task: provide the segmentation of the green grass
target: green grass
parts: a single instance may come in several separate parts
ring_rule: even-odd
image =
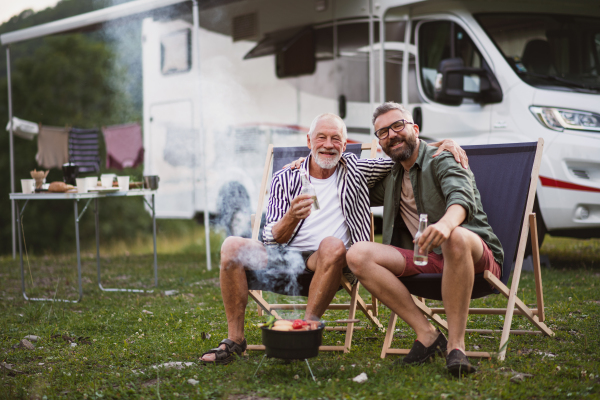
[[[174,398],[275,399],[309,398],[526,399],[534,398],[577,399],[600,398],[600,341],[598,335],[600,324],[600,242],[547,238],[542,251],[557,268],[543,270],[547,323],[556,333],[555,337],[511,336],[506,360],[475,360],[480,372],[460,380],[451,378],[445,371],[443,359],[420,367],[391,368],[395,357],[379,358],[384,333],[372,328],[360,313],[362,330],[355,332],[352,350],[347,354],[323,352],[309,361],[318,383],[313,382],[304,363],[267,360],[253,378],[263,353],[255,351],[228,367],[201,366],[196,361],[202,352],[217,345],[226,335],[226,324],[218,281],[218,236],[214,237],[212,271],[206,271],[202,231],[201,227],[170,238],[159,238],[159,288],[153,293],[103,293],[96,286],[96,262],[87,249],[83,261],[84,299],[79,304],[25,302],[21,294],[18,263],[7,257],[0,259],[0,345],[2,361],[24,373],[15,375],[4,369],[0,370],[0,398],[80,398],[95,399],[119,398],[170,399]],[[103,284],[107,287],[149,288],[152,282],[151,246],[144,240],[135,244],[110,244],[102,250]],[[27,277],[27,292],[39,296],[76,297],[76,257],[69,255],[30,257],[31,275]],[[499,335],[472,335],[466,337],[468,350],[498,351]],[[256,307],[251,301],[246,314],[246,335],[250,343],[260,343],[260,334],[255,325],[263,320],[257,316]],[[533,273],[523,273],[518,295],[528,304],[535,304]],[[501,329],[503,322],[500,316],[470,316],[470,327]],[[398,323],[394,347],[410,347],[415,337],[404,323]],[[504,307],[505,299],[499,295],[473,301],[475,307]],[[40,336],[35,350],[12,348],[29,333]],[[186,369],[152,369],[153,365],[171,361],[194,362]],[[334,345],[345,340],[341,333],[325,332],[324,343]],[[510,382],[509,369],[534,376],[520,383]],[[525,318],[516,316],[512,328],[531,329]],[[370,379],[364,384],[353,383],[350,379],[365,371]],[[382,306],[380,319],[386,327],[390,311]],[[327,312],[327,319],[345,317],[345,312]],[[179,295],[165,297],[164,290],[178,289]],[[62,336],[75,339],[77,346],[73,347]],[[195,387],[187,382],[189,378],[200,382]],[[350,300],[347,295],[338,295],[338,300]],[[152,317],[141,310],[153,311]],[[268,301],[276,296],[266,294]]]

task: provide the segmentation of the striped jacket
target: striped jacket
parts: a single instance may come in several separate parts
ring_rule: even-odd
[[[370,219],[369,188],[389,174],[395,162],[388,159],[360,159],[352,153],[343,153],[337,166],[337,189],[343,214],[349,229],[352,242],[369,241],[371,228]],[[300,169],[292,170],[288,167],[276,172],[272,179],[266,217],[266,224],[263,231],[263,242],[268,245],[274,245],[279,244],[274,240],[272,231],[273,227],[284,215],[288,211],[292,200],[300,194],[301,184]],[[294,233],[285,245],[291,242],[303,224],[303,219],[296,227]],[[304,160],[301,168],[308,172],[308,167],[310,160],[310,156]]]

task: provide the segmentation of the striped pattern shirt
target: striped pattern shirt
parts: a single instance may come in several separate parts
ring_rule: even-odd
[[[337,190],[341,208],[350,232],[352,243],[370,240],[371,223],[370,218],[369,189],[389,174],[394,164],[393,160],[385,159],[361,159],[351,153],[343,153],[337,166]],[[288,211],[292,200],[300,194],[301,184],[300,169],[292,170],[288,167],[275,173],[272,179],[266,217],[266,224],[263,231],[263,242],[268,245],[274,245],[278,244],[273,237],[272,228],[284,215]],[[304,221],[303,219],[296,227],[294,233],[286,244],[286,246],[293,240]],[[301,168],[307,172],[311,155],[304,160]]]
[[[99,172],[100,168],[99,141],[99,129],[86,129],[72,128],[69,133],[68,143],[69,161],[79,165],[78,173]]]

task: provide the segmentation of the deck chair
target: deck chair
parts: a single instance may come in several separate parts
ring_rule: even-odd
[[[311,151],[306,147],[289,147],[275,148],[271,144],[268,149],[260,191],[256,214],[251,215],[252,233],[252,239],[259,240],[260,218],[255,218],[262,214],[268,192],[267,187],[272,164],[272,171],[278,171],[291,162],[301,157],[307,157]],[[365,314],[371,323],[382,329],[382,325],[377,318],[378,304],[377,300],[374,296],[368,305],[361,297],[358,292],[360,284],[356,283],[353,287],[345,278],[342,278],[342,287],[352,296],[349,304],[330,304],[328,310],[349,310],[349,319],[354,319],[357,308]],[[306,304],[269,304],[263,297],[261,288],[255,288],[249,291],[249,296],[257,303],[259,316],[263,315],[263,311],[280,319],[276,310],[306,309]],[[359,327],[354,328],[354,323],[349,323],[344,326],[326,327],[327,330],[346,331],[345,342],[343,346],[321,346],[320,351],[339,351],[348,352],[351,346],[353,331]],[[377,143],[374,139],[371,143],[363,144],[348,144],[346,150],[360,157],[362,150],[370,150],[370,158],[374,158],[377,150]],[[265,350],[263,345],[248,345],[248,350]],[[373,241],[373,218],[371,214],[371,241]],[[288,294],[281,290],[274,291],[279,294]],[[308,293],[301,293],[302,296]]]
[[[476,274],[471,299],[477,299],[495,293],[504,295],[508,300],[506,308],[469,308],[469,314],[478,314],[501,315],[505,317],[503,330],[489,330],[467,329],[467,332],[492,333],[502,332],[498,356],[501,361],[505,358],[509,334],[544,334],[550,336],[555,335],[544,323],[545,318],[538,242],[535,215],[532,211],[538,178],[543,145],[543,139],[539,138],[538,142],[473,146],[464,146],[481,197],[483,208],[487,215],[490,225],[502,244],[504,251],[504,259],[501,278],[498,279],[488,271],[481,274]],[[428,308],[424,299],[441,300],[441,274],[420,274],[400,279],[411,293],[416,304],[425,315],[447,330],[447,322],[438,315],[445,314],[444,308]],[[528,234],[531,230],[532,252],[537,303],[537,308],[530,309],[517,295]],[[398,315],[392,312],[382,350],[381,359],[390,354],[407,354],[411,349],[394,349],[390,347]],[[511,330],[512,315],[522,315],[529,319],[537,330]],[[468,357],[491,357],[491,353],[466,351]],[[507,286],[514,261],[514,270],[511,287]]]

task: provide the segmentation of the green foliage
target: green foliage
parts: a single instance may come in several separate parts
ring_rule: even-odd
[[[34,56],[15,60],[14,87],[15,87],[13,100],[19,115],[25,119],[42,122],[46,125],[62,126],[67,125],[85,128],[106,125],[116,122],[112,114],[128,107],[128,98],[109,85],[109,78],[114,73],[113,68],[112,52],[106,44],[89,38],[80,34],[44,38],[42,45],[35,51]]]
[[[218,344],[227,334],[227,325],[218,284],[218,268],[206,271],[203,254],[186,252],[174,254],[159,253],[159,287],[152,293],[101,293],[96,285],[96,258],[83,259],[84,299],[78,304],[24,302],[20,292],[17,264],[7,257],[0,260],[0,273],[6,285],[0,291],[0,347],[4,349],[3,361],[24,373],[11,376],[8,372],[0,374],[0,398],[143,398],[160,398],[237,399],[372,399],[597,399],[600,394],[599,298],[600,272],[587,264],[580,269],[543,270],[547,324],[557,336],[511,335],[504,363],[496,359],[472,359],[480,372],[458,380],[448,374],[441,358],[422,366],[401,368],[392,366],[398,356],[379,357],[385,333],[372,328],[362,313],[357,312],[362,330],[355,331],[350,354],[323,352],[309,361],[318,382],[313,382],[304,362],[287,363],[267,358],[253,378],[263,353],[254,351],[229,366],[202,366],[197,362],[200,354]],[[33,257],[34,288],[28,287],[30,294],[59,297],[75,296],[75,257]],[[135,256],[114,256],[102,259],[104,287],[151,288],[151,254]],[[466,335],[467,350],[497,352],[500,342],[500,333]],[[257,315],[255,303],[249,301],[246,313],[245,333],[249,343],[260,344],[260,332],[256,325],[266,319]],[[518,294],[526,304],[535,304],[535,281],[532,273],[523,273]],[[469,328],[502,329],[503,317],[470,315]],[[393,347],[410,348],[415,335],[406,324],[399,321]],[[500,294],[473,301],[472,307],[506,307],[506,300]],[[34,350],[11,348],[30,333],[41,337]],[[193,362],[189,368],[155,370],[151,366],[174,361]],[[337,345],[345,339],[342,332],[324,332],[323,345]],[[532,325],[522,316],[514,316],[512,329],[532,329]],[[264,293],[269,302],[292,302],[296,299]],[[345,318],[348,311],[327,311],[326,319]],[[379,317],[385,327],[389,318],[389,310],[381,306]],[[363,371],[369,380],[361,385],[350,380]],[[510,381],[515,372],[531,375],[521,381]],[[339,292],[335,300],[348,303],[349,296]],[[165,296],[164,290],[178,289],[179,295]],[[74,348],[62,335],[76,340]],[[195,386],[187,382],[190,378],[200,382]],[[441,302],[427,302],[433,307],[441,306]],[[219,260],[216,250],[212,259]]]
[[[126,29],[127,39],[136,43],[138,51],[130,51],[124,56],[114,51],[120,34],[113,27],[106,31],[60,35],[32,40],[11,46],[13,114],[21,118],[47,125],[89,128],[141,120],[141,66],[136,64],[140,57],[139,24],[134,22]],[[27,248],[30,253],[58,252],[74,249],[74,220],[73,203],[65,201],[43,202],[32,201],[27,206],[24,218]],[[141,198],[101,200],[101,235],[116,240],[131,237],[150,230],[150,222]],[[85,1],[63,0],[54,7],[37,13],[25,12],[0,26],[0,32],[11,31],[94,10],[114,3],[110,1]],[[9,139],[7,134],[0,134],[0,147],[5,149],[0,155],[0,187],[5,188],[0,197],[0,254],[11,253],[11,208],[8,196],[10,190]],[[35,161],[37,141],[27,141],[16,137],[14,141],[15,155],[15,190],[20,192],[20,179],[29,178],[29,171],[39,167]],[[0,54],[0,126],[3,131],[8,119],[6,67],[6,53]],[[93,213],[89,210],[81,222],[82,241],[93,241]],[[117,172],[141,180],[142,167]],[[49,182],[62,180],[62,171],[53,168],[47,178]],[[103,162],[105,151],[102,139],[100,153]],[[84,204],[80,203],[80,212]]]

